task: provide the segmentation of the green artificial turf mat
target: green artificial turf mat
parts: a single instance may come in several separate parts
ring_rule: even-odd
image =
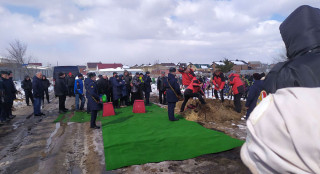
[[[61,114],[60,113],[56,120],[54,120],[54,123],[59,122],[62,120],[63,123],[72,122],[82,123],[86,122],[90,122],[91,116],[91,114],[87,114],[86,112],[80,112],[77,111],[73,112],[69,112]],[[101,119],[102,113],[100,110],[97,115],[97,121],[100,121]],[[74,114],[73,115],[70,119],[70,114]]]
[[[225,151],[242,145],[243,141],[229,137],[223,133],[204,128],[197,123],[182,119],[176,122],[172,122],[168,120],[167,110],[161,108],[155,105],[145,107],[147,112],[144,114],[136,114],[132,113],[132,106],[115,110],[116,112],[116,116],[103,117],[102,122],[102,128],[106,166],[106,170],[112,170],[126,166],[143,164],[153,162],[158,162],[170,160],[183,160],[193,158],[205,154],[215,153]]]

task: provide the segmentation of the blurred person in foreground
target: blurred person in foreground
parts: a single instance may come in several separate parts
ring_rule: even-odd
[[[269,95],[261,101],[259,105],[253,110],[247,122],[247,139],[241,150],[241,159],[249,168],[254,173],[320,173],[320,115],[319,111],[320,95],[320,27],[320,9],[304,5],[298,8],[288,16],[280,26],[280,31],[286,46],[287,50],[288,61],[276,65],[266,77],[264,87],[266,91]]]

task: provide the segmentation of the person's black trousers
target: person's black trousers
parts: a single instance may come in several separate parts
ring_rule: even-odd
[[[234,95],[234,99],[235,111],[239,113],[241,113],[241,100],[240,102],[241,96],[244,94],[240,93],[237,93],[239,94]]]
[[[49,104],[49,96],[48,89],[45,89],[44,92],[46,96],[47,101]],[[43,104],[44,102],[44,96],[43,98]]]
[[[90,127],[92,128],[96,127],[96,123],[97,113],[99,111],[95,110],[91,110],[91,116]]]
[[[69,97],[74,96],[75,96],[74,91],[74,86],[68,86],[68,93]]]
[[[201,103],[201,104],[205,104],[205,103],[204,99],[203,99],[201,94],[199,93],[185,92],[184,95],[184,101],[182,105],[181,106],[180,112],[183,112],[186,104],[190,98],[197,97]]]
[[[160,104],[166,104],[166,96],[164,92],[166,91],[159,91],[159,100]]]
[[[61,95],[63,96],[59,96],[59,110],[62,111],[66,109],[65,107],[66,95]]]
[[[224,102],[224,97],[223,88],[220,92],[221,101]],[[216,99],[219,99],[218,92],[218,90],[214,90],[214,94]]]
[[[146,104],[147,106],[150,102],[149,103],[150,96],[150,92],[145,92],[145,100],[146,98],[145,102],[146,100]]]
[[[130,100],[131,88],[130,84],[127,84],[126,87],[127,92],[126,101],[125,102],[128,107],[130,103]]]
[[[28,91],[30,90],[26,91],[25,89],[26,104],[29,105],[29,103],[30,99],[33,104],[34,101],[32,91]]]
[[[10,103],[4,102],[2,103],[1,104],[1,121],[5,121],[5,120],[9,119],[10,111],[11,110]]]
[[[174,111],[176,104],[176,102],[168,102],[168,116],[170,121],[176,120],[175,119],[174,115]]]
[[[140,94],[140,92],[134,92],[136,93],[132,93],[131,98],[131,103],[134,104],[134,101],[137,100],[141,99]]]

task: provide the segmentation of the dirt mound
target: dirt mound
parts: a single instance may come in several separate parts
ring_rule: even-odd
[[[205,105],[201,105],[201,103],[197,100],[192,100],[190,99],[187,104],[186,107],[191,104],[195,105],[197,109],[186,109],[183,113],[182,115],[188,120],[192,121],[205,122],[211,122],[222,123],[226,121],[237,120],[241,120],[241,117],[246,114],[246,111],[244,107],[244,102],[242,102],[242,112],[238,113],[234,110],[234,106],[233,101],[225,100],[222,104],[220,100],[210,99],[206,99],[206,103]],[[180,112],[179,111],[181,107],[182,103],[181,101],[177,103],[176,108],[176,112]]]

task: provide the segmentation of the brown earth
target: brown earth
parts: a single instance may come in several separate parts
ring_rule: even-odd
[[[18,116],[7,124],[0,127],[0,173],[10,174],[15,173],[30,174],[28,173],[45,174],[78,174],[123,173],[188,173],[192,174],[197,173],[203,173],[207,174],[214,173],[250,173],[243,164],[240,158],[240,148],[236,148],[229,151],[213,154],[204,155],[191,159],[180,161],[165,161],[158,163],[150,163],[142,165],[135,165],[111,171],[105,171],[105,160],[101,130],[93,130],[89,128],[89,123],[52,123],[58,117],[58,98],[53,98],[50,104],[45,104],[43,111],[46,115],[42,117],[34,117],[32,114],[34,108],[25,106],[15,109],[14,114]],[[204,109],[199,109],[198,112],[193,111],[186,111],[185,115],[187,119],[196,118],[197,122],[205,127],[221,131],[233,137],[240,139],[245,139],[245,123],[241,118],[241,114],[235,114],[229,117],[227,109],[232,109],[232,101],[229,106],[227,100],[224,104],[225,115],[217,116],[218,110],[219,102],[208,99],[207,101],[209,108],[207,108],[211,114],[204,115]],[[74,98],[68,97],[66,103],[67,108],[74,108]],[[157,101],[157,97],[153,96],[152,99],[155,104]],[[189,116],[194,112],[196,117]],[[72,113],[65,116],[71,117]]]

